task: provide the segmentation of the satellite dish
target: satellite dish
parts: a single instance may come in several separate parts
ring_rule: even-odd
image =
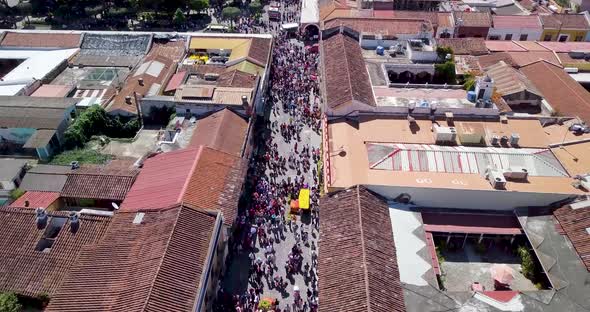
[[[113,208],[116,210],[120,209],[119,208],[119,206],[114,202],[111,203]]]

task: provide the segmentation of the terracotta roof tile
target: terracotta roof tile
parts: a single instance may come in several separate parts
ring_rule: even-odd
[[[328,107],[333,109],[350,104],[360,103],[365,105],[376,106],[369,78],[360,46],[354,39],[342,34],[338,34],[323,41],[323,65],[325,86],[327,103]]]
[[[222,211],[225,224],[233,224],[237,216],[239,198],[241,193],[246,174],[247,166],[247,161],[241,158],[209,148],[202,147],[202,151],[193,173],[189,178],[186,185],[182,200],[182,202],[201,209]]]
[[[184,41],[176,41],[163,44],[154,44],[149,53],[138,67],[127,79],[124,86],[113,99],[107,109],[110,112],[120,110],[132,114],[137,114],[134,92],[137,94],[138,99],[147,95],[156,83],[161,86],[154,91],[159,92],[176,71],[177,65],[184,55],[185,51]],[[152,68],[156,68],[162,66],[158,72],[150,72]],[[126,96],[131,96],[131,105],[126,102]],[[143,79],[143,84],[139,84],[139,79]]]
[[[0,292],[11,291],[24,295],[34,297],[44,293],[53,296],[59,287],[80,254],[84,246],[96,243],[104,234],[110,221],[110,217],[100,217],[81,214],[79,228],[74,234],[71,230],[70,224],[67,220],[56,236],[50,251],[36,251],[36,247],[43,236],[52,219],[56,217],[63,217],[67,219],[67,212],[48,212],[49,216],[48,225],[43,229],[37,229],[35,211],[31,209],[12,208],[4,207],[0,209],[0,227],[2,231],[0,238]]]
[[[562,67],[543,61],[539,61],[523,67],[520,69],[537,88],[543,95],[550,105],[562,115],[567,116],[576,116],[587,122],[590,122],[590,93],[587,91],[564,71]]]
[[[121,205],[120,211],[142,211],[159,210],[183,203],[188,204],[194,209],[217,210],[222,211],[225,223],[232,224],[237,214],[237,204],[244,181],[247,164],[245,159],[202,146],[157,155],[147,159],[137,179]]]
[[[588,22],[583,14],[553,14],[549,15],[539,15],[544,29],[581,29],[586,30],[590,29]]]
[[[484,38],[450,38],[446,39],[440,38],[442,39],[437,39],[437,46],[449,47],[453,49],[454,54],[459,55],[473,55],[475,56],[488,54],[488,50],[486,46]]]
[[[199,285],[209,252],[209,245],[216,227],[215,216],[184,207],[177,207],[159,212],[146,212],[140,224],[133,224],[136,213],[119,213],[114,216],[108,230],[100,242],[83,250],[75,264],[70,267],[69,272],[58,292],[52,298],[46,311],[125,311],[129,312],[142,311],[192,311],[199,294]]]
[[[453,17],[456,25],[460,18],[463,22],[462,27],[492,27],[492,20],[490,14],[487,12],[475,12],[453,11]]]
[[[125,211],[151,210],[156,209],[166,208],[180,203],[182,189],[192,171],[192,169],[199,156],[199,148],[188,148],[166,153],[158,154],[145,160],[143,166],[134,183],[121,205],[120,210]]]
[[[61,194],[64,197],[88,199],[98,199],[122,201],[131,187],[137,174],[137,170],[112,170],[96,168],[82,168],[69,173]]]
[[[538,15],[493,15],[492,19],[494,28],[516,28],[533,29],[537,29],[541,30],[542,26]]]
[[[204,118],[198,121],[189,146],[196,147],[203,145],[238,157],[242,157],[242,149],[247,138],[248,122],[243,118],[234,112],[228,109],[223,109]]]
[[[80,46],[80,34],[52,33],[27,33],[7,32],[4,37],[0,45],[4,47],[20,47],[43,48],[75,48]]]
[[[46,208],[55,202],[60,196],[60,192],[45,192],[29,191],[24,194],[11,204],[10,203],[10,207],[19,208],[27,208],[34,209],[39,207],[42,208]]]
[[[377,312],[400,312],[405,311],[404,297],[399,275],[394,241],[388,207],[385,202],[362,186],[356,186],[349,189],[331,194],[321,199],[320,208],[320,232],[318,268],[321,275],[319,279],[319,312],[345,311],[352,312],[370,311]]]
[[[560,208],[554,211],[554,215],[565,232],[585,266],[590,272],[590,235],[587,229],[590,228],[590,208],[586,208],[572,209],[569,205]]]
[[[257,38],[255,37],[251,39],[250,48],[248,52],[248,59],[261,66],[266,66],[268,61],[269,55],[271,50],[271,46],[272,42],[271,39],[261,38]]]
[[[220,74],[216,85],[219,87],[224,87],[255,88],[256,86],[257,76],[235,69],[234,70],[230,70]]]

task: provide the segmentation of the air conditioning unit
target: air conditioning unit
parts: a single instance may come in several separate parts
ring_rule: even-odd
[[[513,146],[518,146],[519,141],[520,137],[518,133],[512,133],[510,139],[510,145]]]
[[[487,169],[486,173],[486,177],[494,189],[504,189],[506,185],[506,180],[504,176],[502,171],[495,169]]]
[[[493,145],[499,145],[499,137],[497,135],[493,135],[495,136],[492,136],[491,143]]]
[[[505,170],[503,174],[506,179],[515,180],[526,180],[528,176],[528,171],[526,168],[522,167],[511,167],[506,170]]]
[[[456,142],[457,132],[455,127],[445,127],[435,126],[434,129],[435,138],[436,142]]]

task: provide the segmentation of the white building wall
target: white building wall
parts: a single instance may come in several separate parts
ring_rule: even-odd
[[[507,34],[512,34],[512,40],[519,41],[522,34],[527,34],[527,40],[525,41],[530,41],[541,40],[542,29],[538,29],[508,28],[489,28],[488,38],[495,36],[499,36],[499,40],[505,40]]]
[[[443,208],[473,209],[480,210],[500,210],[509,211],[518,207],[535,206],[546,206],[550,204],[570,197],[572,195],[560,194],[519,192],[488,190],[466,190],[434,188],[412,187],[384,186],[366,185],[369,189],[390,199],[394,199],[403,193],[409,194],[413,203],[418,206],[428,207]]]

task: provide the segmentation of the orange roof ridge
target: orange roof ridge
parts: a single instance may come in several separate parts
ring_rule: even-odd
[[[166,242],[164,250],[162,255],[159,261],[154,277],[150,283],[149,291],[145,299],[144,305],[142,310],[146,310],[150,301],[150,296],[151,298],[152,293],[163,263],[165,259],[171,244],[170,244],[178,223],[178,219],[180,218],[180,214],[182,210],[182,206],[179,207],[175,220],[176,219],[169,234],[169,236]]]
[[[189,184],[191,180],[191,178],[194,173],[203,150],[204,147],[205,146],[201,145],[198,147],[198,151],[196,157],[195,157],[192,165],[188,175],[184,183],[181,191],[177,200],[178,203],[183,204],[185,194]]]
[[[528,63],[526,63],[520,66],[521,68],[524,67],[535,64],[536,63],[540,62],[544,62],[550,64],[559,68],[563,68],[563,66],[559,64],[556,64],[548,60],[544,59],[539,59]]]

